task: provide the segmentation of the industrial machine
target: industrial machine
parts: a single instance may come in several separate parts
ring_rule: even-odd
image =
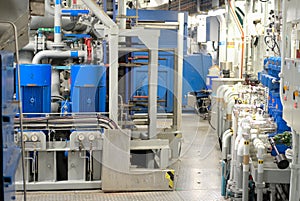
[[[0,29],[0,48],[7,51],[0,51],[2,85],[1,90],[2,146],[4,185],[3,200],[14,200],[14,189],[23,190],[101,189],[106,192],[117,191],[173,190],[176,177],[173,165],[180,155],[182,137],[181,124],[182,108],[194,106],[199,113],[208,113],[209,124],[216,129],[222,154],[221,170],[221,194],[226,198],[237,201],[288,200],[300,200],[299,143],[299,83],[300,61],[299,0],[194,1],[186,1],[182,10],[193,5],[202,6],[193,10],[199,14],[206,11],[205,16],[188,16],[188,12],[170,11],[177,7],[176,1],[169,1],[169,11],[129,9],[134,3],[126,5],[126,1],[64,0],[31,1],[13,2],[2,7],[16,7],[16,13],[1,12]],[[10,26],[16,32],[13,40],[10,35]],[[220,10],[214,7],[222,6]],[[20,53],[14,56],[12,52]]]
[[[151,11],[127,10],[125,1],[107,3],[91,0],[72,1],[52,0],[30,2],[30,15],[29,31],[24,34],[24,26],[20,24],[22,37],[27,36],[20,47],[13,67],[12,53],[1,52],[2,76],[7,82],[2,90],[2,111],[5,128],[2,129],[3,134],[5,156],[11,156],[13,160],[8,157],[4,158],[4,164],[12,164],[10,169],[4,169],[7,191],[14,192],[14,183],[16,190],[50,190],[75,189],[100,189],[108,191],[174,190],[175,173],[172,166],[180,156],[181,144],[181,107],[186,105],[186,95],[191,92],[207,89],[204,80],[209,68],[212,64],[211,56],[202,53],[187,55],[187,14],[176,11]],[[13,100],[22,105],[19,110],[6,107]],[[18,147],[22,149],[22,160],[19,161],[20,151]],[[158,122],[160,121],[168,122],[161,126]]]

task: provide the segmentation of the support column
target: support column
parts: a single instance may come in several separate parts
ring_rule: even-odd
[[[157,103],[158,73],[158,44],[157,47],[149,50],[149,61],[150,61],[148,69],[148,124],[149,122],[148,129],[148,138],[151,139],[156,137],[157,133]]]
[[[112,35],[109,35],[109,118],[116,122],[117,124],[118,120],[118,35]]]
[[[183,69],[183,50],[184,30],[184,13],[179,13],[178,16],[178,22],[179,26],[178,30],[177,43],[178,44],[177,51],[175,51],[174,73],[174,108],[173,113],[174,113],[173,117],[173,121],[174,129],[178,130],[179,131],[181,130],[182,114],[182,89]]]

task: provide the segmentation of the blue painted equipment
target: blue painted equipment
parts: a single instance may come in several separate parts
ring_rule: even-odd
[[[158,106],[158,112],[172,112],[173,106],[173,75],[174,57],[172,53],[168,52],[159,52],[159,58],[158,64],[159,62],[158,73],[158,90],[157,94]],[[147,112],[148,88],[148,67],[149,66],[145,65],[140,67],[134,68],[131,72],[132,83],[131,88],[132,94],[130,95],[131,99],[136,105],[136,109],[140,112]],[[139,63],[143,63],[148,62],[148,54],[144,52],[135,52],[133,57],[136,58],[135,62]]]
[[[208,73],[208,69],[212,66],[212,59],[210,55],[207,55],[199,53],[199,54],[188,55],[184,56],[183,69],[183,87],[182,85],[183,97],[182,104],[183,106],[187,105],[187,100],[186,95],[190,92],[198,92],[202,90],[206,90],[207,88],[206,86],[205,79]]]
[[[15,196],[15,188],[14,184],[15,178],[15,174],[18,164],[20,157],[20,149],[15,145],[14,140],[14,117],[17,111],[17,105],[13,104],[14,82],[13,53],[8,52],[4,51],[0,51],[1,79],[1,84],[0,88],[1,94],[1,105],[0,103],[1,110],[0,114],[1,124],[0,132],[1,140],[0,144],[1,154],[1,171],[3,176],[2,185],[4,195],[1,192],[1,200],[12,200]]]
[[[49,113],[51,110],[51,64],[20,64],[21,84],[21,90],[23,102],[23,113]]]
[[[71,68],[71,94],[72,108],[72,112],[105,112],[106,104],[106,67],[97,65],[72,65]]]
[[[285,122],[282,117],[282,105],[279,94],[279,74],[281,70],[281,58],[279,57],[269,57],[271,58],[266,58],[264,61],[265,70],[263,71],[258,73],[258,78],[259,80],[264,86],[269,88],[268,107],[268,112],[274,119],[277,124],[277,133],[281,133],[285,131],[290,131],[290,129]]]
[[[207,76],[209,67],[212,65],[212,61],[211,56],[202,54],[195,54],[193,55],[188,55],[184,56],[183,69],[183,83],[182,94],[183,92],[182,104],[183,106],[187,105],[187,100],[186,95],[190,92],[198,92],[207,89],[205,81],[205,77]],[[159,56],[158,79],[158,92],[157,96],[158,104],[158,112],[173,112],[173,92],[174,88],[173,84],[174,70],[174,57],[173,53],[169,52],[159,52]],[[148,98],[148,66],[144,64],[144,66],[133,68],[131,72],[131,78],[132,82],[131,89],[131,93],[130,97],[137,107],[133,108],[138,110],[140,112],[147,112],[147,103],[145,103]],[[136,58],[135,63],[148,63],[147,53],[143,52],[135,52],[132,57]],[[137,104],[137,102],[141,102]],[[141,58],[143,59],[136,59]]]

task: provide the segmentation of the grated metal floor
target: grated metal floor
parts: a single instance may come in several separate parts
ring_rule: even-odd
[[[182,153],[180,158],[175,165],[177,178],[175,191],[171,192],[141,192],[119,193],[104,193],[100,191],[63,191],[31,192],[27,192],[27,201],[148,201],[152,200],[159,201],[222,201],[224,200],[220,194],[220,167],[219,162],[221,158],[221,153],[218,146],[218,141],[215,132],[208,125],[207,121],[203,121],[200,117],[193,113],[183,113],[183,136]],[[18,201],[23,201],[22,193],[18,192],[16,197]]]

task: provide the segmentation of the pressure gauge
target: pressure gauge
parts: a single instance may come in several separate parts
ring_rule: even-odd
[[[31,136],[31,141],[35,142],[38,141],[38,136],[34,134],[34,135]]]
[[[24,143],[26,141],[28,141],[28,136],[27,135],[23,135],[23,139]]]
[[[79,134],[78,136],[78,140],[81,141],[83,141],[85,137],[84,136],[83,134]]]
[[[95,140],[95,136],[92,134],[90,135],[89,136],[89,140],[91,141]]]

